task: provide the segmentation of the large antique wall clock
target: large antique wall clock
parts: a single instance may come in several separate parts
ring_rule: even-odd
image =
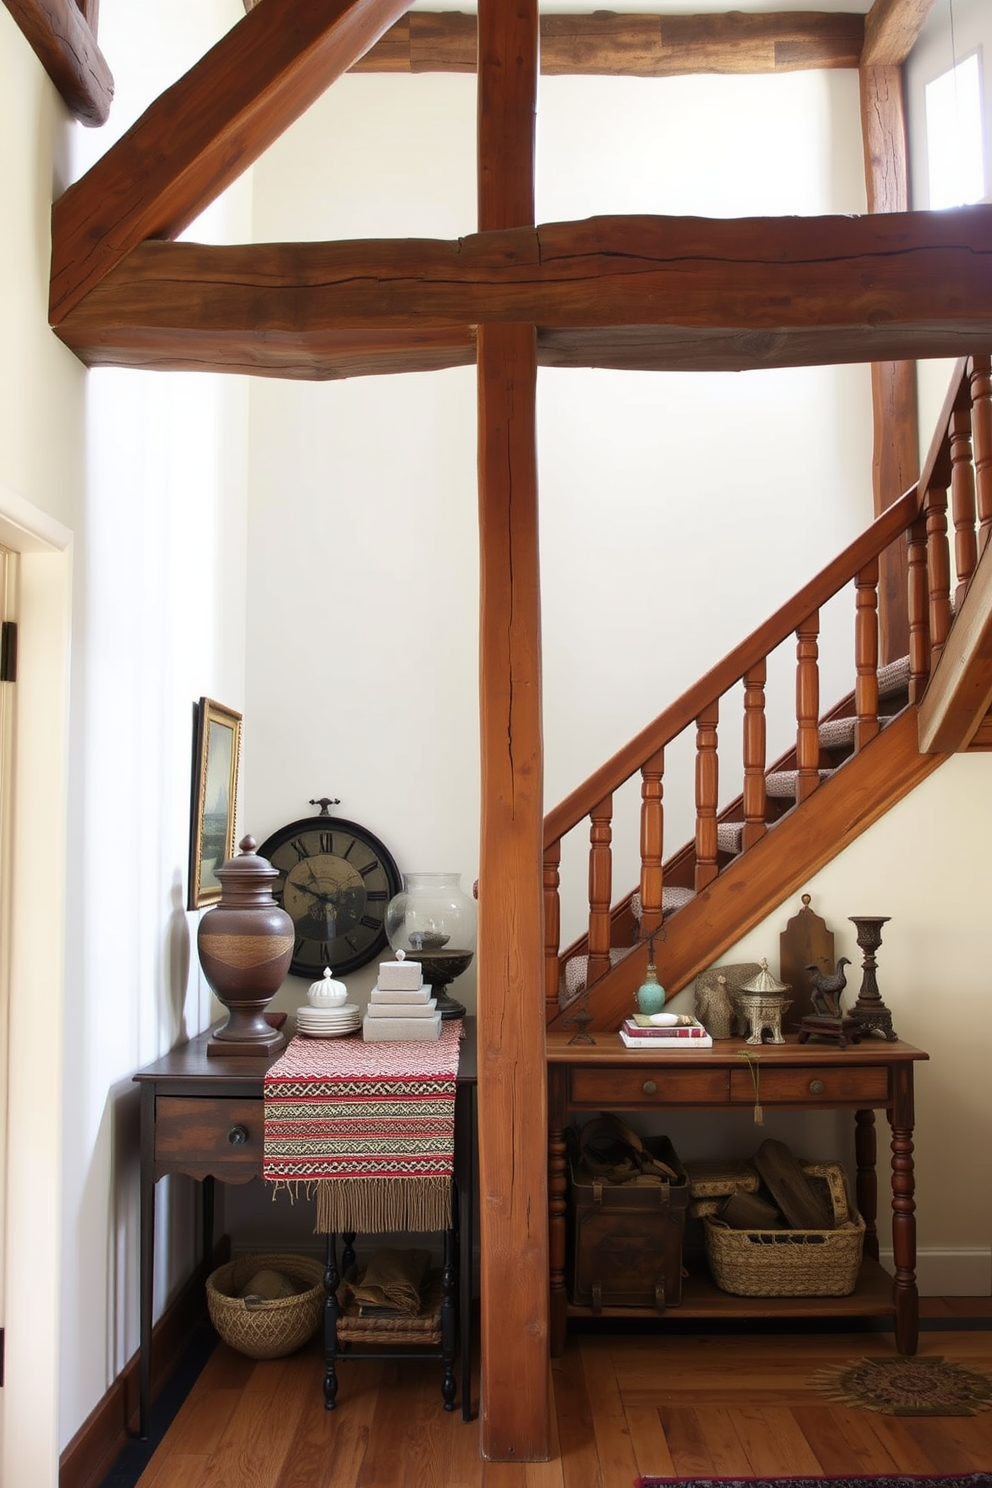
[[[290,974],[316,979],[327,966],[336,974],[346,974],[369,962],[388,945],[384,924],[387,903],[401,890],[402,878],[390,852],[374,834],[355,822],[329,815],[329,807],[338,803],[324,797],[310,802],[321,807],[319,814],[291,822],[271,834],[257,850],[279,873],[271,892],[294,921],[295,935]]]

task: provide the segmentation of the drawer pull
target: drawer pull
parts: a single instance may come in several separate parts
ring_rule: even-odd
[[[643,1081],[642,1090],[645,1095],[653,1095],[657,1093],[657,1085],[655,1081],[651,1080]]]
[[[809,1084],[809,1090],[811,1094],[816,1095],[822,1094],[824,1090],[824,1085],[822,1080],[818,1079],[812,1079]]]
[[[231,1145],[236,1146],[243,1145],[247,1143],[249,1135],[247,1128],[241,1124],[236,1124],[230,1128],[228,1135],[228,1141]]]

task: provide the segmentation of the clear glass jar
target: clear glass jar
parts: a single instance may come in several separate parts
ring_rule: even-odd
[[[403,890],[388,903],[385,918],[386,935],[394,952],[402,950],[406,956],[422,963],[424,979],[432,985],[443,1019],[464,1016],[465,1008],[446,993],[448,985],[467,970],[473,958],[476,944],[477,913],[474,899],[462,889],[459,873],[412,873],[403,875]]]

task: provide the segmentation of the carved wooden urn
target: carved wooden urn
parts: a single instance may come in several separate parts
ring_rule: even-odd
[[[220,902],[203,914],[198,928],[197,945],[202,971],[215,994],[229,1012],[228,1021],[216,1030],[208,1043],[209,1055],[268,1055],[284,1046],[286,1037],[265,1018],[266,1006],[282,983],[289,969],[294,943],[293,923],[288,913],[273,899],[272,886],[278,874],[268,860],[255,854],[256,841],[248,835],[239,844],[241,852],[217,871],[222,887]]]

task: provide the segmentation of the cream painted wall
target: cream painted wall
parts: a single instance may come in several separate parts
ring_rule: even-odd
[[[58,1455],[137,1347],[137,1104],[132,1072],[208,1020],[212,1005],[191,949],[196,919],[185,911],[193,702],[205,693],[240,709],[244,703],[246,385],[238,380],[86,371],[46,327],[51,200],[144,106],[244,13],[239,0],[103,0],[100,41],[119,82],[111,126],[90,132],[72,123],[7,10],[0,9],[0,129],[19,145],[0,156],[0,186],[6,210],[0,295],[5,354],[0,371],[0,514],[37,530],[64,532],[65,557],[25,562],[26,579],[58,561],[58,582],[25,584],[19,750],[16,771],[9,1206],[5,1283],[7,1362],[1,1480],[21,1488],[56,1483]],[[191,1184],[161,1190],[156,1310],[188,1272],[196,1236]],[[197,229],[203,235],[244,234],[250,199],[244,182]],[[62,612],[68,649],[59,693],[56,641],[48,639]],[[47,675],[47,709],[33,702]],[[64,837],[44,825],[55,810]]]

